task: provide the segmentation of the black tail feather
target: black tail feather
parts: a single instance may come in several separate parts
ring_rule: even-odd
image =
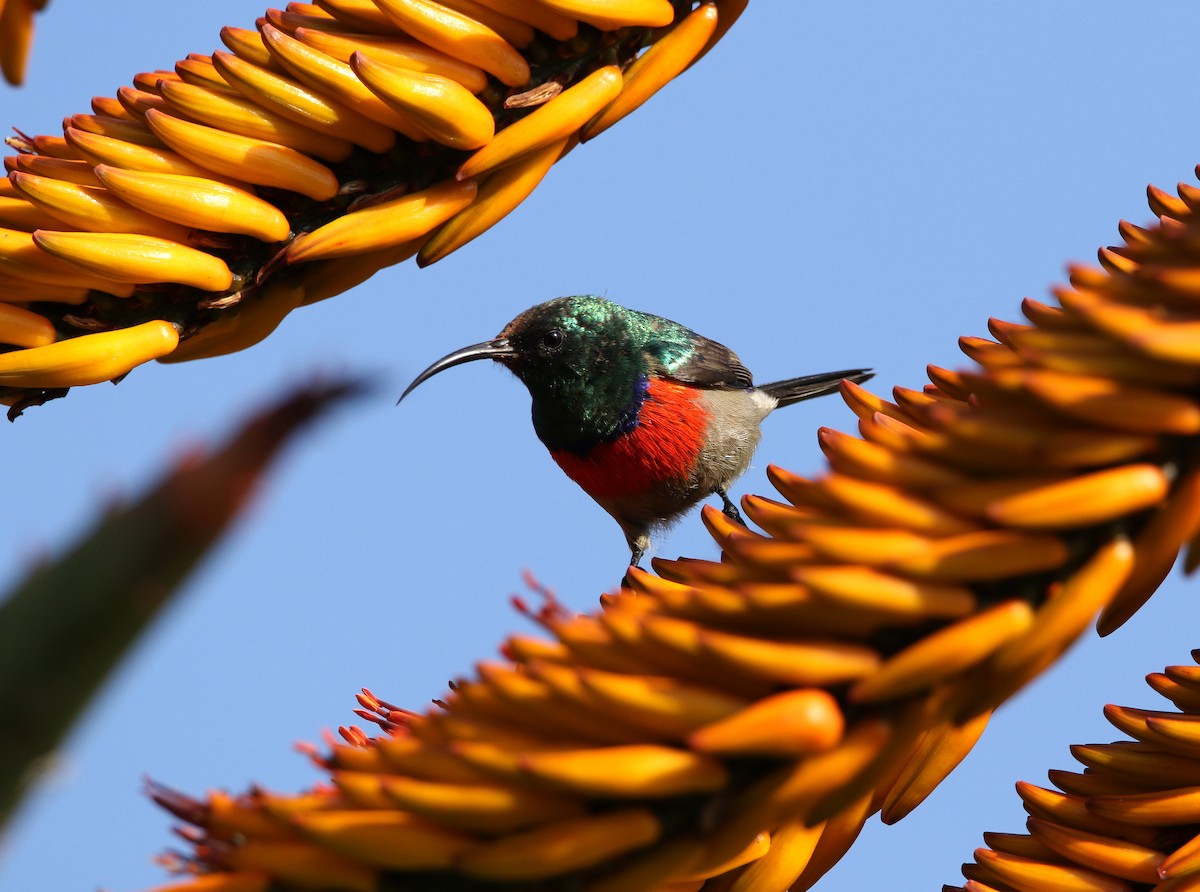
[[[833,393],[837,391],[842,380],[847,379],[854,383],[861,383],[873,377],[873,372],[868,369],[851,369],[787,379],[757,386],[758,388],[776,399],[781,407],[805,400]]]

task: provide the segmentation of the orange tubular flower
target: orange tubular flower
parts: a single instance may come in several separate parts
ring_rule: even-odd
[[[8,83],[16,85],[23,83],[29,54],[34,34],[34,15],[47,5],[48,0],[8,0],[0,5],[0,72]]]
[[[1122,223],[1123,246],[1100,251],[1100,267],[1075,267],[1055,306],[1026,300],[1027,325],[992,320],[993,339],[963,339],[972,370],[929,369],[931,384],[920,390],[896,388],[890,401],[847,384],[843,395],[859,417],[860,437],[824,429],[819,436],[832,470],[811,480],[773,466],[769,474],[783,499],[749,496],[742,506],[761,534],[706,508],[703,519],[723,551],[722,561],[655,560],[656,575],[636,569],[595,615],[568,615],[551,601],[537,616],[551,640],[513,637],[505,645],[506,662],[482,664],[425,714],[410,713],[364,692],[358,714],[382,727],[378,738],[350,728],[319,760],[333,784],[293,798],[256,792],[200,802],[156,787],[154,797],[191,824],[194,853],[180,868],[195,874],[173,890],[490,888],[618,890],[796,890],[808,888],[843,854],[871,814],[898,821],[972,748],[992,710],[1057,659],[1096,617],[1102,635],[1115,630],[1151,596],[1181,549],[1200,535],[1200,469],[1194,457],[1200,377],[1200,229],[1192,212],[1200,192],[1181,186],[1181,198],[1150,190],[1159,223],[1148,230]],[[1032,840],[994,845],[969,875],[968,889],[1131,888],[1195,870],[1189,843],[1197,823],[1196,722],[1173,714],[1112,709],[1110,718],[1144,747],[1103,748],[1084,763],[1123,766],[1070,779],[1066,796],[1038,794]],[[1175,668],[1152,682],[1185,710],[1200,710],[1195,673]],[[1115,885],[1079,885],[1103,870],[1123,879]],[[1167,845],[1154,827],[1189,825]],[[1145,792],[1126,796],[1126,779]]]

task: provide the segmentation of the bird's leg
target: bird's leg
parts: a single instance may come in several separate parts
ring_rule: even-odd
[[[737,508],[729,498],[726,492],[722,488],[717,488],[714,492],[719,495],[723,502],[723,514],[732,520],[746,527],[746,525]]]
[[[651,544],[647,528],[619,521],[626,536],[627,544],[631,553],[629,567],[638,567],[643,556]]]
[[[634,568],[639,566],[641,558],[644,556],[645,546],[630,540],[631,557],[629,565],[629,569],[622,578],[621,582],[622,588],[631,588],[630,571]]]

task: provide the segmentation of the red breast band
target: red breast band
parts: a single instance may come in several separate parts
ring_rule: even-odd
[[[660,379],[652,379],[638,417],[638,424],[629,433],[595,447],[584,457],[565,451],[550,453],[564,472],[594,498],[616,498],[635,495],[664,482],[687,479],[698,460],[710,416],[699,400],[700,391],[681,384]]]

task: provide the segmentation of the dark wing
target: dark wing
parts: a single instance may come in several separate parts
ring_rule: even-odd
[[[715,341],[683,328],[685,336],[677,338],[670,337],[649,344],[646,351],[657,372],[668,379],[699,387],[719,389],[746,389],[753,386],[752,375],[732,350]]]
[[[839,389],[843,379],[856,384],[862,383],[875,376],[870,369],[848,369],[834,372],[816,374],[763,384],[760,389],[778,401],[780,407],[816,397],[834,393]]]

